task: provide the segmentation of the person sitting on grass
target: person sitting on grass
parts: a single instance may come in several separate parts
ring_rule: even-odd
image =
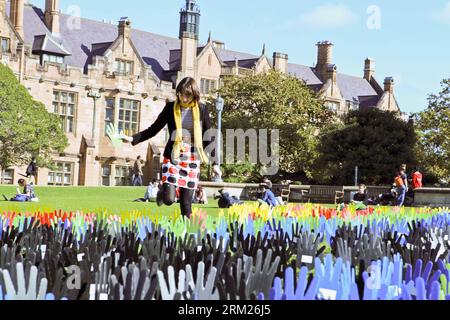
[[[194,195],[193,203],[202,204],[208,204],[208,201],[206,193],[203,188],[203,187],[199,185]]]
[[[243,204],[243,202],[238,199],[234,195],[232,198],[229,193],[224,191],[224,189],[221,189],[217,192],[219,192],[219,195],[218,196],[214,195],[214,200],[219,199],[218,202],[219,209],[220,208],[229,208],[234,205],[237,204]]]
[[[31,185],[27,183],[25,179],[19,179],[18,182],[19,187],[23,189],[22,193],[18,187],[17,190],[17,194],[12,198],[8,200],[8,199],[4,194],[3,197],[5,201],[20,202],[27,202],[31,201],[34,202],[38,202],[38,198],[35,196],[34,189]]]
[[[159,190],[159,184],[158,180],[155,179],[151,182],[150,182],[145,193],[144,198],[137,199],[133,202],[156,202],[158,190]]]
[[[351,203],[356,205],[357,210],[363,210],[367,208],[369,198],[368,200],[368,198],[367,187],[363,184],[361,184],[360,183],[358,192],[354,194],[353,198],[351,201]]]
[[[275,207],[279,205],[279,201],[276,198],[273,192],[270,190],[268,185],[264,183],[260,183],[259,190],[262,195],[262,197],[257,201],[262,205],[266,204],[271,207]]]

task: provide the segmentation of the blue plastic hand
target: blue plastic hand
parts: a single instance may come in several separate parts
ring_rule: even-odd
[[[348,261],[344,263],[342,268],[341,283],[340,290],[339,288],[338,293],[337,300],[360,300],[358,289],[357,285],[355,281],[355,269],[351,267],[350,262]]]
[[[318,277],[314,277],[307,291],[305,292],[308,282],[307,278],[308,276],[308,267],[302,267],[299,274],[297,283],[297,287],[295,289],[294,282],[294,274],[293,269],[289,267],[285,271],[285,284],[284,293],[282,297],[283,300],[315,300],[318,291],[319,279]]]
[[[316,275],[319,279],[319,290],[318,294],[320,299],[331,300],[335,300],[337,296],[337,292],[339,288],[339,281],[340,279],[343,261],[342,258],[337,258],[333,268],[332,255],[327,255],[325,258],[325,264],[323,265],[320,260],[320,258],[315,258],[315,265]]]

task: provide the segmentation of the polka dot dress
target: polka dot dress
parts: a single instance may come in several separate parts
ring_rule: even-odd
[[[180,155],[177,164],[172,163],[170,159],[164,158],[162,168],[162,182],[177,186],[178,187],[196,190],[197,189],[200,177],[200,160],[198,154],[193,146],[183,141],[181,146]]]

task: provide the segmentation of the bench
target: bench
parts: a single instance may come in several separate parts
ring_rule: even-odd
[[[335,204],[343,202],[344,198],[344,186],[310,186],[310,190],[302,190],[302,197],[305,202],[320,203],[333,203]]]

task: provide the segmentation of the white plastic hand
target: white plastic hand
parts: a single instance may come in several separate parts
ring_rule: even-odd
[[[17,291],[11,277],[9,271],[6,269],[2,271],[5,284],[6,294],[6,300],[44,300],[46,296],[47,286],[48,283],[46,278],[42,278],[39,284],[39,288],[38,291],[36,287],[38,275],[38,270],[36,266],[32,266],[30,270],[30,274],[28,279],[28,283],[26,283],[24,268],[23,263],[20,262],[16,264]]]
[[[178,293],[182,295],[185,290],[185,285],[186,283],[185,278],[186,278],[184,269],[179,271],[178,282],[177,286],[175,279],[175,275],[173,266],[168,266],[168,280],[169,284],[167,287],[167,283],[164,277],[164,273],[161,271],[159,269],[157,273],[159,285],[161,290],[161,295],[163,300],[174,300],[176,294]]]

